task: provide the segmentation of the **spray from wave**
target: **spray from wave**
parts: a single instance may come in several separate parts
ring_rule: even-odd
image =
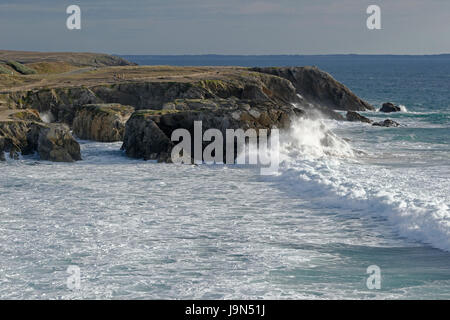
[[[418,241],[446,251],[450,251],[450,216],[448,204],[448,195],[444,194],[439,197],[431,188],[433,182],[422,172],[407,167],[395,169],[387,167],[381,167],[365,162],[352,147],[348,142],[334,134],[323,120],[300,119],[293,124],[290,131],[282,137],[280,149],[280,172],[274,179],[282,184],[289,184],[300,196],[317,202],[322,208],[349,209],[356,214],[366,214],[376,217],[382,217],[388,221],[400,236],[414,241]],[[421,188],[411,188],[418,180],[423,180],[424,189],[430,184],[426,192]]]
[[[399,105],[399,107],[401,111],[402,112],[406,112],[404,113],[408,112],[407,107],[404,105]]]
[[[40,115],[41,118],[44,123],[52,123],[54,120],[53,114],[49,111],[45,111],[47,112],[41,112]]]
[[[307,118],[301,118],[299,119],[295,120],[288,133],[283,136],[283,142],[281,152],[291,158],[302,157],[312,159],[330,156],[339,157],[354,157],[354,152],[351,147],[347,142],[336,135],[330,130],[322,120],[315,120]]]

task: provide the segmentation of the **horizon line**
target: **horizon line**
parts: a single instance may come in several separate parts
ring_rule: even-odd
[[[222,57],[312,57],[317,56],[315,57],[340,56],[381,56],[404,57],[429,57],[450,56],[450,53],[423,54],[371,54],[367,53],[361,54],[356,54],[352,53],[346,54],[286,54],[122,54],[112,53],[112,55],[117,56],[140,56],[179,57],[194,57],[199,56]]]

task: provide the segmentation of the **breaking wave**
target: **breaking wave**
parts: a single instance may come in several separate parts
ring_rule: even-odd
[[[386,219],[401,237],[431,245],[439,249],[450,251],[450,227],[449,198],[450,182],[445,177],[449,168],[445,165],[426,169],[422,167],[412,168],[407,165],[392,167],[373,164],[367,154],[354,150],[349,143],[332,132],[325,122],[321,120],[300,119],[294,124],[289,132],[281,141],[279,175],[271,178],[282,184],[289,184],[293,192],[304,198],[314,201],[326,210],[330,208],[334,210],[348,209],[356,214],[365,214]]]

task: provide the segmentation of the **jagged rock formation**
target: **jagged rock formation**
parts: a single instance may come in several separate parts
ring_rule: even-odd
[[[45,126],[39,126],[37,145],[37,151],[39,154],[41,160],[45,160],[57,162],[71,162],[81,160],[80,146],[73,137],[68,126],[64,124],[53,124]],[[29,136],[36,136],[32,132]]]
[[[85,78],[79,75],[73,76],[71,72],[49,78],[52,82],[50,88],[41,88],[39,82],[26,86],[11,87],[7,82],[2,88],[11,88],[10,91],[4,89],[0,95],[0,108],[19,109],[33,109],[49,115],[53,121],[71,126],[78,137],[100,141],[115,141],[124,139],[123,148],[130,157],[166,161],[172,146],[170,140],[173,130],[183,128],[192,131],[194,121],[199,120],[203,121],[203,129],[216,128],[220,130],[243,128],[266,129],[287,127],[292,119],[299,116],[322,117],[344,120],[342,116],[332,110],[365,110],[373,108],[354,95],[350,90],[326,73],[312,67],[273,68],[209,67],[123,67],[90,69]],[[67,152],[46,152],[46,148],[40,148],[45,158],[64,159],[77,159],[76,152],[62,127],[41,134],[49,138],[59,134],[63,139],[53,139],[49,148],[55,148],[63,143],[67,144]],[[136,111],[124,126],[126,119],[134,107]],[[117,105],[130,106],[126,111]],[[115,75],[123,71],[120,77]],[[38,144],[34,149],[39,150]]]
[[[372,106],[358,97],[346,87],[342,84],[335,80],[332,76],[316,67],[311,67],[293,67],[253,68],[254,71],[266,73],[278,76],[289,80],[295,87],[298,94],[309,103],[318,105],[333,110],[347,110],[355,111],[374,110]]]
[[[259,73],[250,72],[244,70],[242,74],[232,73],[224,80],[204,80],[193,82],[180,81],[176,82],[132,82],[110,85],[102,85],[87,87],[43,89],[23,92],[19,91],[11,93],[4,97],[10,108],[32,108],[42,112],[51,112],[56,122],[62,122],[72,125],[77,110],[85,104],[119,104],[133,106],[136,110],[145,109],[161,109],[165,106],[167,107],[177,99],[222,99],[232,98],[255,101],[273,101],[283,105],[298,101],[295,89],[289,81],[281,78]]]
[[[19,154],[22,150],[27,148],[28,144],[27,137],[27,133],[30,127],[30,123],[22,121],[0,121],[0,154],[2,154],[2,158],[4,161],[3,152],[9,152],[11,158],[18,160]]]
[[[352,111],[348,111],[346,115],[347,122],[348,121],[355,122],[359,122],[372,123],[373,121],[366,117],[359,114],[359,113]]]
[[[226,129],[258,129],[285,128],[289,126],[291,119],[304,115],[302,110],[289,106],[282,107],[272,102],[257,103],[251,100],[245,101],[230,99],[206,100],[187,100],[177,101],[177,105],[192,106],[189,110],[145,110],[135,111],[127,123],[124,140],[122,148],[128,156],[135,158],[152,159],[160,161],[170,161],[170,156],[173,145],[171,140],[172,132],[177,129],[187,129],[193,138],[194,135],[194,121],[202,121],[202,134],[209,129],[217,129],[221,131],[223,136],[226,137]]]
[[[24,155],[30,154],[37,152],[42,160],[62,162],[69,162],[81,160],[80,146],[72,136],[68,127],[63,124],[45,124],[40,122],[17,120],[9,120],[5,121],[0,121],[0,150],[1,160],[4,160],[4,152],[9,152],[11,158],[18,159],[20,152]]]
[[[76,136],[81,139],[98,141],[103,142],[107,142],[122,141],[123,139],[125,128],[125,124],[135,109],[129,106],[123,106],[119,104],[94,104],[92,105],[86,105],[80,108],[76,113],[73,123],[73,131]]]

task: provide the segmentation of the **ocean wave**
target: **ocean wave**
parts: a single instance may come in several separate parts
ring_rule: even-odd
[[[448,166],[436,167],[429,169],[408,167],[408,165],[396,167],[385,167],[365,162],[351,146],[348,142],[340,138],[331,131],[323,121],[302,119],[293,125],[288,138],[281,144],[280,173],[275,178],[280,184],[289,183],[299,195],[317,202],[324,208],[340,208],[387,219],[400,236],[427,244],[439,249],[450,251],[450,227],[449,196],[450,184],[446,176]]]

